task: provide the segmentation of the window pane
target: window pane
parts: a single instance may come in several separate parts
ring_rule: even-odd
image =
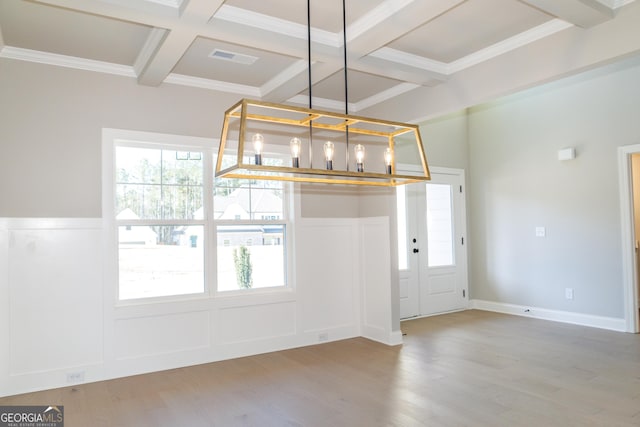
[[[116,147],[116,213],[117,219],[204,219],[203,206],[203,164],[201,152],[187,152],[167,150],[125,147]]]
[[[202,185],[203,180],[202,161],[202,157],[201,153],[193,152],[178,152],[171,150],[162,150],[162,184],[176,184],[185,186],[194,185],[198,186]]]
[[[123,147],[116,147],[116,183],[160,184],[162,150],[145,148]]]
[[[194,186],[176,186],[166,185],[162,187],[163,204],[164,208],[163,213],[165,219],[201,219],[204,217],[203,208],[203,188]]]
[[[217,253],[218,291],[228,291],[242,289],[285,286],[285,226],[281,224],[252,224],[248,225],[217,226]]]
[[[232,183],[227,183],[229,186],[217,186],[214,198],[214,217],[217,219],[235,219],[246,220],[255,219],[259,220],[266,219],[284,219],[284,191],[280,182],[280,188],[261,187],[251,184],[246,181],[242,182],[236,182],[239,180],[224,180],[227,181],[237,181]],[[237,183],[237,187],[231,187]]]
[[[120,220],[141,219],[162,219],[162,209],[161,186],[153,184],[152,185],[138,184],[117,184],[116,189],[117,194],[116,201],[116,219]]]
[[[398,266],[400,270],[408,270],[407,241],[407,218],[406,211],[407,207],[406,202],[406,186],[396,186],[397,210],[397,221],[398,243]]]
[[[204,226],[119,226],[119,296],[121,300],[200,293],[204,292]]]
[[[451,186],[446,184],[431,184],[426,184],[428,245],[428,261],[429,267],[448,266],[454,264],[454,249]]]

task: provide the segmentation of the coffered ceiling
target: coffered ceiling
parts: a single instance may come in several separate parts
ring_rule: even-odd
[[[307,3],[303,0],[0,0],[0,57],[37,62],[121,75],[136,79],[142,85],[178,84],[234,93],[239,96],[304,105],[308,104]],[[363,111],[380,104],[393,105],[408,94],[445,85],[461,73],[532,44],[570,30],[579,36],[601,25],[617,20],[636,7],[635,0],[346,0],[349,112]],[[341,0],[311,0],[311,44],[313,105],[318,108],[343,110],[345,99]],[[575,44],[557,47],[572,55]],[[541,62],[545,60],[544,51],[538,50]]]

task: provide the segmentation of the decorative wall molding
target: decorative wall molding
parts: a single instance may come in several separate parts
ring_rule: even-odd
[[[170,73],[164,81],[164,83],[193,87],[229,93],[235,93],[241,96],[247,96],[255,98],[261,98],[261,92],[259,88],[251,86],[226,82],[216,80]]]
[[[322,243],[319,239],[306,239],[307,245],[297,242],[296,271],[314,265],[316,251],[329,252],[336,245],[352,248],[341,259],[343,270],[304,276],[300,274],[292,276],[299,282],[287,292],[226,296],[213,293],[199,298],[168,300],[156,303],[141,301],[126,305],[118,305],[114,291],[117,272],[104,261],[110,254],[109,245],[105,244],[106,219],[100,218],[0,218],[0,312],[11,313],[15,300],[24,308],[31,302],[38,308],[53,294],[63,304],[49,307],[48,315],[34,318],[34,322],[23,322],[20,316],[13,315],[0,322],[0,335],[28,340],[39,337],[50,324],[64,325],[64,330],[86,338],[47,354],[31,353],[33,357],[25,358],[22,346],[0,346],[0,396],[4,396],[157,371],[363,336],[391,346],[403,343],[401,331],[391,331],[390,283],[380,271],[388,269],[388,252],[370,248],[370,260],[377,268],[366,269],[370,275],[366,301],[362,300],[358,263],[366,261],[359,257],[362,229],[370,227],[368,245],[385,248],[388,242],[376,240],[380,226],[388,227],[382,219],[353,218],[319,219],[304,218],[295,223],[297,236],[322,236],[328,226],[334,229],[333,238]],[[359,316],[369,303],[368,318]],[[33,289],[45,290],[49,293],[38,294]],[[79,380],[69,380],[69,375],[78,376]]]
[[[42,230],[47,229],[101,229],[103,225],[102,218],[0,218],[0,229],[21,230],[38,229]]]
[[[136,78],[137,77],[133,67],[124,65],[64,55],[26,49],[8,46],[4,46],[0,52],[0,58],[6,58],[58,66],[62,67],[103,73],[123,76]]]

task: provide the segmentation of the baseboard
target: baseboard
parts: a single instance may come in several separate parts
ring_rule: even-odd
[[[626,326],[625,319],[591,315],[587,314],[555,310],[497,302],[473,299],[475,300],[471,300],[468,308],[534,318],[598,328],[622,332],[626,332]]]
[[[361,336],[368,339],[384,344],[391,346],[400,345],[403,343],[402,332],[400,331],[386,331],[382,329],[369,326],[365,326],[362,331]]]

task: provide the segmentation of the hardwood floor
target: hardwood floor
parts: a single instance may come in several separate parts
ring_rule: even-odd
[[[390,347],[360,338],[209,364],[4,398],[0,398],[0,405],[25,404],[64,404],[66,427],[111,426],[423,426],[640,426],[640,336],[532,319],[471,310],[463,312],[403,322],[404,346]]]

